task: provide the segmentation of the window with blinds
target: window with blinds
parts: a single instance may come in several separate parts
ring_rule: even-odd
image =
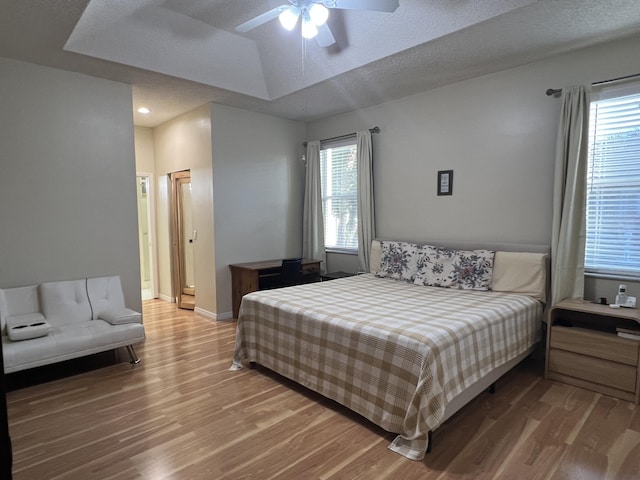
[[[340,142],[322,143],[320,152],[321,170],[321,182],[324,222],[325,248],[330,251],[357,252],[358,246],[357,227],[358,223],[357,212],[357,145],[354,137]]]
[[[594,91],[590,111],[589,152],[587,178],[585,271],[598,274],[640,278],[640,82],[633,84]]]

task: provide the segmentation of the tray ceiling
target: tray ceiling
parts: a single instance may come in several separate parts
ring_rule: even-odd
[[[393,13],[331,9],[329,23],[337,42],[329,48],[320,48],[314,40],[302,40],[299,30],[285,31],[276,19],[247,33],[237,33],[233,27],[280,4],[287,0],[86,0],[12,1],[0,0],[0,56],[56,67],[132,84],[135,106],[146,105],[153,111],[146,117],[135,113],[135,124],[154,126],[206,102],[216,102],[299,120],[311,120],[379,103],[461,80],[534,61],[553,54],[640,32],[640,9],[636,0],[400,0],[400,7]]]

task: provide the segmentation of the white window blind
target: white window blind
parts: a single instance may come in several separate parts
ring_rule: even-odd
[[[326,250],[356,252],[358,248],[357,227],[358,223],[357,212],[357,145],[354,137],[340,142],[322,143],[320,152],[321,168],[321,183],[324,219],[325,244]]]
[[[585,272],[630,277],[640,277],[640,81],[634,85],[629,85],[595,91],[590,111],[589,150],[587,180]]]

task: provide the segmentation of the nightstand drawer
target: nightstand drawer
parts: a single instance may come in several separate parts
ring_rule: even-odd
[[[551,348],[565,350],[579,353],[599,358],[634,366],[638,365],[638,342],[631,340],[627,340],[611,334],[595,331],[574,327],[566,327],[556,326],[552,328],[550,343]]]
[[[635,392],[636,388],[636,377],[637,371],[635,367],[588,356],[561,350],[557,350],[552,348],[549,353],[549,361],[548,370],[554,372],[629,392]]]

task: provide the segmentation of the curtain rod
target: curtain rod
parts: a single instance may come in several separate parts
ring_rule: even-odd
[[[592,83],[592,86],[597,85],[603,85],[620,81],[636,78],[640,77],[640,74],[634,74],[626,76],[605,80]],[[554,89],[550,88],[545,91],[547,96],[559,97],[563,89]]]
[[[612,79],[596,82],[592,83],[592,85],[600,85],[617,82],[619,81],[640,77],[640,74],[632,74],[634,75],[629,75]]]
[[[321,144],[323,142],[334,141],[348,138],[356,135],[356,131],[352,133],[343,135],[329,138],[320,140]],[[374,127],[369,129],[370,134],[379,133],[381,129],[377,126]],[[302,145],[306,148],[308,142],[304,141]]]

